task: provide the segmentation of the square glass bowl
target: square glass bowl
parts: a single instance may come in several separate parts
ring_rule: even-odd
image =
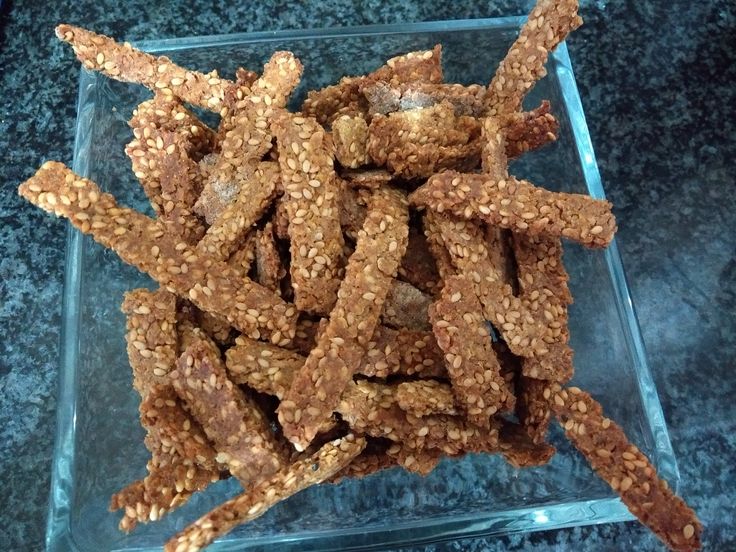
[[[499,456],[470,455],[460,460],[445,460],[426,478],[394,468],[361,480],[314,487],[274,507],[262,517],[233,531],[214,545],[212,550],[344,550],[389,548],[471,536],[500,534],[633,519],[617,497],[596,477],[556,427],[551,436],[559,452],[546,467],[518,470],[509,466]],[[73,229],[68,237],[64,300],[58,424],[47,534],[49,551],[158,550],[168,537],[209,509],[239,491],[236,481],[219,482],[159,522],[140,526],[129,536],[116,529],[121,514],[107,512],[110,495],[143,475],[148,457],[137,416],[138,396],[132,387],[124,340],[125,322],[119,308],[125,290],[154,286],[152,281]],[[298,107],[307,91],[336,82],[341,76],[366,73],[397,54],[442,44],[446,82],[487,83],[525,19],[511,18],[317,30],[255,33],[144,42],[138,46],[199,70],[216,69],[231,76],[238,65],[258,70],[274,50],[291,49],[304,63],[304,76],[291,104]],[[565,243],[565,260],[575,301],[570,310],[571,343],[575,351],[576,384],[590,391],[675,488],[679,477],[615,242],[606,251],[591,251]],[[130,207],[149,209],[122,148],[133,137],[126,123],[134,107],[151,94],[140,86],[119,83],[83,70],[81,74],[74,170],[93,179]],[[511,172],[550,189],[604,196],[567,50],[563,43],[549,59],[547,76],[536,86],[527,101],[530,108],[547,97],[561,126],[559,141],[514,162]]]

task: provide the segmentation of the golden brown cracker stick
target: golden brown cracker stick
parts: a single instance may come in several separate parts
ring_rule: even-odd
[[[616,222],[611,210],[610,202],[579,194],[552,192],[535,186],[529,182],[511,177],[507,179],[497,180],[483,174],[460,173],[449,170],[430,177],[427,183],[414,192],[410,197],[412,204],[419,206],[427,206],[440,212],[450,212],[467,219],[479,219],[497,226],[535,235],[545,235],[568,238],[588,247],[606,247],[611,241],[616,230]]]
[[[274,229],[276,237],[281,240],[288,240],[289,238],[288,232],[289,216],[286,207],[286,199],[282,196],[276,200],[276,205],[272,221],[274,225]]]
[[[109,507],[110,511],[123,510],[123,517],[119,524],[120,531],[131,532],[138,523],[146,523],[150,521],[157,521],[170,511],[185,504],[194,492],[205,489],[211,483],[219,480],[219,475],[208,470],[195,466],[178,463],[163,469],[159,469],[149,465],[149,474],[143,479],[130,484],[112,496]]]
[[[457,84],[414,82],[392,85],[385,82],[380,81],[363,86],[362,91],[368,102],[369,115],[381,114],[386,115],[392,112],[431,106],[446,101],[452,104],[456,115],[467,115],[475,117],[481,117],[486,109],[485,99],[486,87],[474,84],[468,86]]]
[[[470,421],[482,427],[489,427],[491,417],[498,412],[512,410],[515,400],[500,372],[500,365],[491,346],[491,338],[481,312],[481,306],[474,289],[473,283],[465,276],[455,276],[446,280],[438,301],[432,304],[429,310],[429,314],[435,336],[440,347],[445,353],[446,364],[456,401],[462,407]]]
[[[404,194],[398,191],[386,188],[372,193],[368,202],[368,214],[358,238],[356,249],[348,262],[335,306],[330,315],[328,324],[278,409],[279,417],[285,436],[299,447],[305,448],[314,436],[316,427],[331,414],[340,398],[340,394],[358,368],[378,321],[388,291],[406,247],[408,236],[408,212]]]
[[[506,152],[508,147],[508,143],[506,131],[502,126],[503,121],[496,117],[487,117],[482,120],[481,129],[481,162],[482,172],[497,181],[508,179],[508,156]]]
[[[276,184],[280,177],[278,166],[275,162],[260,162],[248,179],[248,185],[242,185],[238,194],[234,201],[230,202],[213,222],[197,245],[197,249],[200,254],[214,261],[226,261],[242,244],[247,234],[269,207],[276,194]]]
[[[559,132],[559,123],[550,111],[550,102],[544,99],[539,107],[527,112],[520,113],[511,117],[504,129],[506,137],[505,153],[511,159],[516,158],[525,153],[539,148],[556,140]]]
[[[177,393],[186,403],[217,451],[217,460],[227,465],[231,473],[245,486],[276,472],[283,467],[285,460],[284,452],[273,434],[263,413],[243,392],[228,379],[218,351],[204,341],[200,340],[189,346],[177,363],[177,370],[170,374],[172,384]]]
[[[366,449],[356,457],[344,468],[325,482],[337,484],[346,479],[361,479],[370,475],[397,465],[395,458],[389,456],[385,450],[374,451],[370,451]]]
[[[192,131],[202,127],[171,128],[176,117],[181,115],[185,119],[187,115],[175,99],[158,96],[138,106],[130,123],[133,128],[135,137],[126,147],[126,153],[132,162],[133,169],[156,212],[167,225],[169,231],[181,236],[187,243],[196,243],[204,234],[204,227],[192,209],[202,186],[199,168],[192,155],[195,149]],[[205,131],[198,131],[199,137],[204,135]]]
[[[416,450],[398,443],[394,443],[385,453],[399,465],[411,472],[426,476],[434,469],[444,456],[443,451],[436,449],[421,448]]]
[[[192,301],[201,309],[224,317],[239,330],[254,337],[268,335],[273,342],[285,344],[294,336],[297,310],[267,290],[222,263],[214,263],[198,257],[193,249],[167,234],[163,224],[130,209],[119,207],[112,195],[103,192],[91,181],[76,175],[62,164],[54,162],[46,162],[35,175],[20,186],[19,193],[33,203],[47,211],[69,218],[74,226],[103,245],[112,249],[126,262],[149,274],[163,286]]]
[[[426,448],[438,449],[451,456],[469,452],[496,452],[498,448],[498,429],[494,423],[490,429],[480,428],[459,417],[442,415],[416,417],[402,410],[398,403],[398,386],[360,380],[347,386],[336,409],[343,419],[357,432],[366,434],[370,436],[386,438],[414,450]]]
[[[369,163],[369,157],[366,150],[368,137],[368,124],[364,118],[359,116],[353,117],[344,114],[332,122],[332,138],[334,143],[335,153],[335,158],[342,166],[355,169]]]
[[[428,308],[432,301],[432,297],[406,282],[395,280],[390,287],[381,316],[383,323],[396,328],[406,328],[410,330],[429,330]]]
[[[363,168],[359,169],[345,169],[341,171],[340,175],[350,187],[360,189],[376,189],[389,184],[394,177],[389,172],[382,168],[376,169]]]
[[[505,423],[502,427],[500,433],[500,444],[501,452],[507,462],[516,468],[536,467],[547,464],[556,451],[555,447],[547,443],[534,443],[523,427],[515,424]]]
[[[364,223],[367,211],[360,191],[353,188],[342,183],[340,187],[339,204],[339,211],[340,223],[342,230],[351,240],[356,241],[359,233]],[[377,186],[374,190],[382,186]]]
[[[457,408],[455,397],[451,386],[436,380],[428,379],[399,383],[396,398],[400,407],[413,416],[420,417],[434,414],[459,415],[462,408]]]
[[[299,309],[318,314],[327,314],[334,304],[343,268],[343,240],[338,210],[340,185],[335,174],[331,154],[332,147],[330,138],[315,120],[283,113],[274,119],[274,131],[279,144],[279,159],[285,191],[285,203],[289,221],[288,233],[290,238],[291,262],[290,269],[291,281],[295,294],[295,303]]]
[[[548,342],[549,353],[522,360],[522,372],[525,376],[565,383],[571,379],[574,372],[572,360],[574,351],[568,346],[569,336],[567,305],[573,301],[567,283],[569,278],[562,261],[562,242],[557,238],[535,237],[517,234],[511,239],[517,266],[519,284],[521,295],[528,299],[529,310],[543,313],[545,319],[550,320],[549,324],[554,342]]]
[[[157,385],[153,387],[147,396],[142,402],[139,409],[140,413],[141,424],[149,434],[154,434],[156,439],[169,454],[179,458],[181,463],[187,465],[195,465],[219,474],[220,466],[216,460],[216,452],[209,443],[200,425],[183,409],[179,399],[169,383],[165,385]]]
[[[427,246],[435,262],[440,279],[438,284],[441,285],[443,281],[454,275],[456,271],[453,265],[453,261],[445,245],[440,229],[440,220],[439,215],[431,210],[427,210],[423,215],[422,220],[423,231],[427,241]]]
[[[545,396],[545,391],[550,382],[526,377],[522,375],[519,379],[517,387],[517,415],[526,432],[535,444],[542,444],[546,439],[551,417],[550,403]]]
[[[372,118],[368,131],[367,152],[373,162],[386,168],[392,173],[407,179],[426,177],[444,169],[453,168],[470,168],[476,164],[480,149],[480,143],[477,139],[480,134],[480,126],[474,118],[466,116],[456,117],[453,106],[450,102],[445,101],[433,106],[392,113],[387,116],[376,115]]]
[[[409,231],[409,239],[407,249],[399,269],[399,277],[416,287],[421,291],[431,295],[438,293],[441,289],[439,273],[423,231],[415,225],[411,225]]]
[[[359,77],[345,77],[336,85],[329,86],[320,90],[310,91],[302,106],[302,114],[316,118],[320,124],[328,124],[342,114],[367,114],[367,103],[361,91],[363,86],[379,81],[384,81],[394,85],[405,82],[419,82],[438,83],[442,82],[441,46],[437,45],[432,50],[409,53],[389,59],[386,64],[368,75]]]
[[[620,426],[604,416],[601,405],[588,394],[575,387],[563,388],[556,384],[547,385],[545,393],[559,422],[563,427],[568,438],[583,455],[597,474],[617,492],[628,509],[672,550],[681,551],[694,551],[699,549],[702,526],[696,515],[681,498],[675,495],[664,480],[659,478],[654,467],[646,456],[634,445],[630,443]]]
[[[272,136],[269,129],[274,112],[282,110],[289,95],[301,78],[302,65],[290,52],[276,52],[265,65],[262,76],[256,80],[250,89],[239,89],[232,105],[227,106],[224,110],[219,132],[223,136],[220,151],[208,172],[203,192],[195,206],[195,211],[204,216],[210,225],[215,221],[238,193],[246,196],[258,193],[259,182],[251,177],[258,163],[272,147]]]
[[[286,270],[282,263],[280,255],[275,242],[274,235],[273,225],[270,221],[261,229],[256,232],[256,245],[255,249],[256,263],[256,281],[266,288],[271,290],[278,295],[281,295],[280,283],[286,274]]]
[[[203,332],[220,345],[224,345],[229,342],[232,331],[232,327],[228,321],[220,317],[207,312],[199,312],[198,322]]]
[[[578,0],[539,0],[522,27],[519,36],[510,48],[505,58],[501,61],[488,89],[487,99],[490,115],[506,115],[520,110],[523,98],[535,83],[546,74],[545,65],[548,55],[571,32],[582,24],[582,19],[577,15]]]
[[[176,306],[176,296],[162,288],[154,292],[144,289],[137,289],[126,293],[121,308],[126,315],[126,335],[128,359],[133,372],[133,386],[144,399],[155,384],[167,384],[167,374],[175,368],[177,355]]]
[[[365,448],[365,439],[350,434],[345,437],[326,444],[316,454],[301,459],[279,471],[269,479],[264,480],[252,488],[219,506],[179,533],[167,542],[164,548],[165,552],[193,552],[201,549],[236,526],[256,518],[263,514],[272,506],[304,489],[329,479],[348,465]]]
[[[371,377],[386,378],[391,375],[413,376],[422,378],[447,377],[447,373],[444,366],[444,356],[431,332],[412,330],[405,328],[395,329],[384,326],[377,326],[371,339],[366,346],[366,353],[362,360],[359,372],[364,375]]]
[[[233,82],[220,78],[216,71],[204,74],[178,66],[165,56],[156,57],[134,48],[127,42],[121,44],[108,37],[71,25],[63,24],[56,27],[56,35],[60,39],[71,44],[77,57],[87,69],[99,71],[111,78],[125,82],[139,83],[152,90],[168,96],[175,96],[191,104],[218,112],[222,106],[227,88],[234,86]]]

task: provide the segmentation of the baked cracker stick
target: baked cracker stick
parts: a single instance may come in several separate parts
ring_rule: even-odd
[[[368,202],[368,212],[364,226],[359,235],[355,251],[348,262],[335,306],[330,314],[328,324],[278,409],[279,419],[284,429],[284,435],[298,447],[305,448],[315,435],[317,425],[330,416],[340,399],[340,395],[359,367],[361,359],[376,327],[390,286],[405,251],[408,238],[408,212],[404,193],[386,187],[372,193]]]
[[[309,92],[300,112],[307,116],[315,117],[320,124],[329,124],[342,113],[352,115],[367,114],[367,102],[362,93],[362,87],[378,81],[385,81],[395,85],[404,82],[421,82],[438,83],[442,81],[441,46],[437,45],[432,50],[409,53],[389,59],[386,64],[368,75],[357,77],[343,77],[338,84],[318,90]]]
[[[437,302],[433,303],[428,311],[435,336],[440,347],[445,353],[446,364],[456,401],[462,408],[471,422],[486,428],[490,427],[490,419],[496,412],[513,410],[515,399],[500,372],[500,366],[491,345],[491,338],[481,312],[481,306],[474,289],[473,283],[465,276],[455,276],[444,281],[444,287]]]
[[[582,24],[582,19],[577,15],[578,0],[539,0],[522,27],[519,36],[510,48],[505,58],[501,61],[488,89],[487,99],[489,108],[489,115],[504,115],[521,110],[523,98],[535,83],[547,73],[544,67],[548,56],[567,35]]]
[[[139,409],[140,413],[141,424],[149,434],[155,435],[155,441],[160,442],[163,448],[168,454],[180,459],[182,464],[195,465],[218,474],[221,466],[216,460],[216,452],[209,443],[200,425],[183,409],[179,399],[171,385],[155,385],[148,395],[142,402]]]
[[[560,424],[564,427],[566,436],[583,455],[597,474],[617,492],[629,510],[673,551],[694,551],[700,548],[701,522],[683,500],[674,494],[665,481],[659,478],[654,467],[646,456],[634,445],[629,442],[622,429],[603,414],[601,405],[588,394],[575,387],[563,388],[557,384],[550,384],[545,393]]]
[[[376,169],[362,168],[357,170],[345,169],[341,171],[340,175],[348,185],[353,188],[376,189],[389,184],[394,177],[389,172],[381,168]]]
[[[192,301],[201,309],[224,317],[241,332],[257,338],[264,334],[276,343],[287,344],[294,334],[297,312],[294,307],[223,263],[211,262],[202,259],[186,244],[167,234],[163,223],[149,218],[133,210],[119,206],[112,195],[103,192],[91,181],[76,175],[61,163],[47,161],[34,176],[19,187],[19,193],[31,202],[47,211],[69,218],[73,225],[84,233],[91,234],[96,241],[112,249],[126,262],[147,273],[163,286]]]
[[[163,469],[154,467],[149,464],[149,473],[146,477],[127,486],[112,496],[109,507],[110,511],[123,510],[123,517],[119,524],[120,531],[131,532],[138,523],[146,523],[150,521],[157,521],[170,511],[185,504],[194,493],[204,489],[210,484],[220,479],[219,474],[197,466],[176,463]]]
[[[422,223],[423,229],[427,242],[427,246],[430,251],[435,262],[440,279],[439,284],[441,287],[442,282],[455,274],[456,272],[452,259],[445,245],[440,228],[438,215],[431,210],[427,210],[422,217]]]
[[[156,93],[153,99],[143,102],[136,108],[129,123],[134,132],[134,139],[126,147],[125,152],[131,160],[133,171],[140,182],[156,213],[165,220],[173,231],[181,235],[190,243],[195,243],[205,230],[191,210],[201,190],[202,178],[197,162],[213,148],[214,133],[190,112],[175,98]]]
[[[498,226],[533,235],[545,235],[568,238],[588,247],[607,247],[617,229],[610,202],[579,194],[552,192],[535,186],[529,182],[511,177],[499,180],[483,174],[460,173],[449,170],[430,177],[428,182],[410,195],[412,205],[429,207],[439,212],[449,212],[467,219],[479,219]]]
[[[545,441],[551,419],[550,403],[544,396],[545,390],[549,384],[547,381],[520,376],[517,387],[517,415],[526,432],[535,444],[540,444]]]
[[[379,326],[374,333],[374,340],[379,333],[378,341],[371,341],[367,345],[367,351],[358,369],[358,373],[368,376],[383,377],[394,374],[411,375],[422,377],[446,376],[441,352],[434,341],[434,335],[426,332],[402,332]],[[226,353],[226,365],[230,377],[235,383],[247,385],[260,392],[274,395],[281,399],[285,396],[296,374],[302,367],[306,359],[305,355],[263,342],[240,336]]]
[[[301,310],[319,314],[328,314],[335,302],[343,267],[343,238],[338,210],[340,186],[333,167],[331,139],[315,120],[283,112],[274,118],[273,128],[279,145],[279,160],[285,192],[285,203],[289,221],[288,231],[290,239],[291,263],[290,267],[291,281],[295,294],[295,305]]]
[[[461,409],[456,406],[456,402],[452,387],[447,384],[434,380],[428,379],[399,383],[396,398],[400,407],[413,416],[420,417],[435,414],[459,415]]]
[[[397,461],[384,450],[370,451],[366,449],[356,457],[344,468],[326,482],[337,484],[346,479],[361,479],[370,475],[397,465]]]
[[[326,444],[314,455],[303,458],[284,468],[268,479],[264,480],[244,493],[222,504],[179,533],[165,544],[164,552],[194,552],[201,549],[236,526],[259,517],[275,504],[311,486],[329,479],[346,467],[365,447],[365,439],[350,434],[345,437]]]
[[[200,312],[199,320],[199,324],[203,332],[220,345],[224,345],[229,342],[232,329],[232,327],[228,321],[210,313],[206,312]]]
[[[559,335],[559,330],[545,325],[546,320],[532,316],[529,306],[521,298],[514,296],[511,286],[500,282],[501,274],[491,259],[482,225],[474,221],[467,221],[443,214],[428,212],[426,218],[438,231],[457,271],[465,275],[473,285],[483,308],[484,317],[496,326],[513,352],[522,356],[533,356],[549,353],[549,347],[545,338],[554,341],[553,334]]]
[[[382,384],[362,380],[348,385],[337,408],[338,412],[354,431],[374,437],[386,438],[414,450],[426,448],[438,449],[451,456],[469,452],[496,452],[498,448],[498,429],[494,423],[490,429],[480,428],[459,417],[442,415],[416,417],[402,410],[398,403],[398,386]]]
[[[439,273],[426,239],[421,229],[412,224],[409,230],[409,239],[407,249],[399,269],[399,277],[416,287],[421,291],[431,295],[438,293],[441,289]]]
[[[387,378],[391,375],[412,376],[421,378],[448,377],[444,364],[444,356],[431,332],[412,330],[404,328],[396,329],[378,325],[375,330],[371,339],[366,346],[366,352],[358,372],[369,377]]]
[[[342,230],[351,240],[356,241],[359,233],[363,226],[367,211],[362,196],[361,192],[342,183],[338,202],[340,223]],[[374,190],[382,186],[377,186]]]
[[[275,242],[274,235],[273,225],[270,221],[260,230],[256,231],[256,281],[266,288],[271,290],[278,295],[281,295],[280,283],[286,274],[286,270],[283,266],[280,255]]]
[[[411,330],[430,330],[428,315],[428,309],[432,301],[432,297],[406,282],[395,280],[392,284],[387,295],[381,317],[384,324],[397,328],[405,328]]]
[[[276,472],[283,467],[285,460],[284,452],[275,438],[263,413],[241,390],[228,379],[217,349],[206,342],[201,340],[191,345],[179,359],[176,370],[170,374],[173,387],[190,409],[193,415],[202,426],[218,453],[217,459],[228,466],[231,473],[245,486]]]
[[[552,334],[548,342],[549,353],[522,359],[522,372],[525,376],[565,383],[572,378],[574,371],[572,360],[574,351],[568,346],[569,335],[567,305],[573,301],[567,285],[569,278],[562,261],[562,243],[558,238],[546,237],[534,237],[515,233],[512,244],[516,260],[520,290],[522,296],[529,299],[529,309],[542,312],[549,325]]]
[[[269,129],[274,112],[282,109],[289,95],[301,78],[302,65],[290,52],[275,52],[265,65],[262,76],[256,80],[250,89],[244,88],[237,91],[233,104],[224,107],[219,133],[222,137],[220,152],[213,161],[212,167],[208,169],[207,176],[202,194],[195,206],[195,211],[202,215],[210,225],[218,218],[233,197],[239,193],[246,196],[257,192],[259,183],[250,176],[258,163],[272,147],[272,136]]]
[[[332,123],[332,138],[334,143],[335,153],[335,157],[342,166],[355,169],[370,162],[366,149],[368,137],[368,124],[364,118],[359,116],[342,115]]]
[[[368,131],[367,152],[373,162],[381,166],[385,165],[390,172],[406,179],[426,177],[447,168],[470,169],[477,164],[480,147],[480,127],[476,119],[466,116],[456,117],[452,104],[446,101],[429,107],[391,113],[387,116],[376,115],[372,118]]]
[[[256,236],[251,233],[245,239],[227,261],[227,265],[240,273],[244,275],[248,274],[255,260]]]
[[[154,91],[169,96],[176,96],[188,103],[207,109],[219,112],[223,102],[227,88],[234,86],[233,82],[220,78],[216,71],[204,74],[178,66],[165,56],[156,57],[134,48],[127,42],[121,44],[108,37],[71,25],[63,24],[56,27],[56,35],[60,39],[71,44],[77,57],[87,69],[99,71],[111,78],[125,82],[139,83]]]
[[[167,384],[167,374],[175,367],[177,355],[176,296],[162,288],[154,292],[144,289],[137,289],[126,293],[121,308],[126,317],[126,337],[128,357],[133,374],[133,386],[144,399],[155,384]]]
[[[539,106],[533,110],[514,115],[507,121],[504,129],[506,136],[505,153],[510,158],[516,158],[524,153],[537,149],[557,139],[559,128],[559,123],[550,111],[549,101],[545,100]]]
[[[236,199],[228,204],[207,230],[205,235],[197,244],[197,253],[214,261],[226,261],[242,244],[247,234],[261,217],[270,205],[276,194],[276,184],[279,179],[279,170],[277,164],[273,162],[260,162],[248,178],[248,185],[242,185]]]
[[[486,87],[475,84],[467,86],[460,84],[432,83],[420,82],[401,83],[394,85],[381,81],[363,86],[362,91],[368,102],[369,115],[381,114],[386,115],[392,112],[418,108],[427,107],[447,101],[453,106],[456,115],[466,115],[474,117],[481,117],[486,109],[485,101]]]
[[[399,465],[411,472],[426,476],[434,469],[444,456],[443,451],[436,449],[423,448],[415,450],[401,444],[395,443],[387,450],[387,455],[395,461]]]
[[[556,451],[555,447],[547,443],[541,443],[537,444],[533,442],[523,427],[513,424],[507,423],[502,426],[500,433],[500,444],[501,452],[507,462],[517,468],[522,468],[539,466],[547,464]]]

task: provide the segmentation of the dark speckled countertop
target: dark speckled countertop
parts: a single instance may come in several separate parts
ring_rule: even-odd
[[[619,240],[650,361],[682,475],[681,492],[705,522],[705,550],[736,551],[735,517],[736,395],[736,165],[736,8],[733,1],[582,0],[581,14],[587,22],[568,43],[605,188],[620,222]],[[0,551],[43,549],[55,415],[62,280],[66,229],[19,199],[14,189],[46,159],[72,162],[78,63],[53,36],[53,25],[64,20],[130,40],[273,29],[518,15],[529,11],[532,1],[458,2],[423,1],[305,2],[296,7],[277,0],[231,3],[226,8],[205,0],[178,3],[153,0],[5,1],[0,22],[0,180],[4,189],[0,197],[0,469]],[[426,550],[661,550],[655,539],[633,522],[484,540],[471,540],[432,546]]]

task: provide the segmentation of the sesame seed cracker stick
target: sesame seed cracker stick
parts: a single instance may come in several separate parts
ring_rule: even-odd
[[[385,450],[371,451],[367,449],[352,460],[348,465],[325,482],[337,484],[346,479],[361,479],[368,476],[383,470],[396,466],[397,462],[393,457],[389,456]],[[371,442],[369,441],[369,447]]]
[[[235,200],[228,204],[207,230],[204,236],[197,244],[197,249],[200,254],[214,261],[226,261],[237,250],[244,240],[247,234],[262,216],[270,205],[276,194],[276,183],[280,179],[278,165],[273,162],[260,162],[247,180],[247,185],[243,184]]]
[[[69,218],[73,225],[84,233],[91,234],[96,241],[112,249],[125,261],[146,272],[163,286],[192,301],[201,309],[223,316],[241,331],[254,337],[267,334],[273,342],[285,344],[293,337],[297,313],[296,308],[222,263],[209,262],[202,259],[186,244],[167,234],[162,222],[153,220],[133,210],[119,206],[112,195],[101,192],[96,184],[75,174],[61,163],[47,161],[35,175],[20,186],[19,193],[31,202],[47,211]]]
[[[227,378],[224,365],[219,357],[219,352],[212,344],[199,340],[189,346],[177,363],[177,369],[169,375],[177,393],[188,405],[193,415],[201,425],[217,451],[217,459],[228,466],[231,473],[245,486],[277,471],[284,465],[285,457],[281,445],[275,438],[263,413],[242,391]]]
[[[289,95],[299,82],[303,65],[289,52],[275,52],[264,66],[263,75],[254,82],[251,88],[244,88],[237,91],[233,104],[224,108],[221,124],[218,132],[222,137],[220,152],[213,160],[213,165],[209,170],[202,194],[195,206],[195,210],[205,218],[212,225],[229,203],[239,193],[246,195],[258,192],[259,181],[252,179],[252,173],[260,160],[272,147],[272,137],[269,127],[274,113],[284,107]]]
[[[617,492],[629,510],[672,550],[686,552],[699,550],[702,527],[695,514],[682,499],[674,494],[665,481],[659,478],[654,467],[649,460],[635,445],[631,444],[620,427],[604,416],[601,405],[588,394],[575,387],[563,388],[556,384],[547,386],[547,395],[560,424],[564,427],[566,436],[583,455],[597,474]]]
[[[291,262],[290,269],[291,281],[295,294],[294,302],[300,310],[318,314],[328,314],[335,303],[343,268],[343,238],[338,210],[340,186],[333,167],[331,138],[314,119],[283,113],[274,118],[274,130],[279,146],[279,159],[285,192],[285,204],[289,220],[288,234],[290,238]]]
[[[413,330],[405,328],[395,329],[380,325],[375,330],[371,339],[366,346],[366,353],[362,360],[359,373],[371,377],[385,378],[391,375],[402,375],[422,378],[447,377],[447,373],[444,366],[444,357],[432,332]]]
[[[118,525],[122,531],[129,532],[133,530],[139,522],[144,523],[151,521],[157,521],[167,513],[185,504],[195,492],[206,488],[209,484],[219,480],[219,475],[208,470],[194,465],[186,465],[182,463],[176,463],[164,468],[159,468],[149,463],[149,473],[146,477],[127,486],[112,496],[109,507],[110,511],[123,510],[123,517]]]
[[[438,83],[442,82],[441,46],[437,45],[433,50],[412,52],[389,59],[386,64],[368,75],[359,77],[345,77],[336,85],[332,85],[320,90],[310,91],[302,106],[302,113],[306,116],[315,117],[320,124],[328,124],[342,114],[358,115],[367,113],[367,102],[361,91],[363,86],[379,81],[397,84],[404,82],[421,82]]]
[[[337,408],[343,419],[357,432],[376,437],[384,437],[416,451],[426,447],[438,449],[452,456],[467,452],[496,452],[498,448],[498,428],[492,423],[490,429],[481,428],[457,416],[435,415],[416,417],[403,410],[398,403],[398,386],[361,380],[348,385]]]
[[[261,229],[256,232],[256,281],[263,286],[271,290],[278,295],[281,295],[280,283],[286,274],[286,270],[283,265],[280,255],[275,242],[274,235],[273,224],[269,222]]]
[[[429,474],[437,465],[443,457],[443,451],[436,449],[428,448],[414,449],[394,442],[388,449],[386,454],[398,464],[407,470],[425,476]],[[460,456],[461,454],[455,455]]]
[[[481,306],[471,281],[464,276],[455,276],[445,280],[439,300],[430,306],[429,314],[433,329],[439,345],[445,353],[446,365],[456,400],[465,412],[469,420],[479,426],[488,428],[491,416],[500,411],[508,411],[513,408],[515,399],[501,374],[501,369],[497,358],[491,346],[491,339],[481,312]]]
[[[394,177],[389,172],[381,168],[362,168],[358,169],[342,169],[340,175],[350,187],[359,189],[363,188],[370,189],[376,189],[389,184]]]
[[[411,225],[409,231],[409,239],[407,249],[399,269],[399,276],[405,281],[411,284],[423,292],[432,295],[437,293],[441,290],[440,275],[423,231],[415,225]]]
[[[126,293],[121,308],[126,317],[126,337],[128,357],[133,374],[133,386],[144,399],[155,384],[166,384],[168,374],[175,366],[177,356],[176,303],[175,295],[163,289],[152,292],[146,289],[137,289]]]
[[[545,396],[545,391],[550,382],[533,378],[528,378],[522,375],[519,379],[517,386],[517,415],[526,432],[535,444],[540,444],[545,441],[551,419],[550,403]]]
[[[509,158],[516,158],[529,151],[538,149],[546,144],[556,140],[559,130],[559,123],[550,110],[550,102],[544,99],[538,107],[530,111],[516,114],[510,118],[504,128],[506,137],[505,152]]]
[[[108,37],[71,25],[63,24],[56,27],[56,35],[60,39],[71,44],[77,57],[87,69],[99,71],[111,78],[124,82],[139,83],[154,91],[170,96],[176,96],[188,103],[207,109],[219,112],[224,100],[226,90],[235,84],[231,81],[220,78],[216,71],[204,74],[178,66],[165,56],[153,56],[134,48],[127,42],[121,44]]]
[[[461,410],[457,406],[452,387],[445,383],[429,379],[399,383],[396,396],[399,406],[408,413],[417,417],[421,417],[434,414],[459,415]]]
[[[408,210],[403,192],[386,188],[372,192],[368,204],[368,213],[355,250],[348,262],[335,306],[330,314],[328,324],[278,409],[279,417],[285,436],[299,447],[305,448],[314,437],[316,427],[332,413],[340,398],[340,394],[356,372],[377,324],[390,286],[405,251],[408,238]]]
[[[572,360],[574,351],[568,346],[569,335],[567,305],[573,301],[567,285],[569,278],[562,261],[562,244],[559,238],[515,234],[512,240],[512,245],[517,265],[518,277],[521,295],[529,300],[530,311],[536,303],[549,323],[552,340],[547,340],[549,353],[522,359],[522,372],[525,376],[565,383],[572,378],[574,370]]]
[[[309,487],[329,479],[346,467],[366,446],[365,439],[350,434],[345,437],[326,444],[313,455],[303,458],[284,468],[269,479],[264,480],[244,493],[222,504],[185,529],[167,542],[164,548],[165,552],[196,552],[236,526],[256,518],[263,514],[273,505]]]
[[[368,129],[367,151],[372,161],[378,165],[385,166],[390,172],[407,179],[427,177],[441,170],[451,168],[470,168],[477,163],[480,147],[479,141],[480,127],[476,119],[466,116],[457,117],[451,102],[445,101],[432,106],[391,113],[386,116],[374,114]]]
[[[505,58],[501,61],[488,89],[487,97],[490,115],[503,115],[520,111],[523,98],[533,85],[547,73],[544,67],[548,56],[567,35],[582,24],[582,20],[578,15],[578,0],[539,0],[522,27],[519,36],[510,48]]]
[[[482,116],[486,109],[485,101],[486,87],[475,84],[467,86],[459,84],[417,82],[401,83],[394,85],[381,81],[363,86],[362,91],[368,102],[369,115],[377,114],[386,115],[392,112],[431,106],[446,101],[452,104],[456,115]]]
[[[617,229],[610,202],[579,194],[552,192],[535,186],[529,182],[511,177],[499,180],[483,174],[465,174],[449,170],[430,177],[427,183],[410,195],[411,203],[418,206],[427,206],[439,212],[447,211],[465,219],[479,219],[498,226],[535,235],[545,235],[568,238],[588,247],[607,247]]]
[[[368,124],[364,118],[359,116],[342,115],[332,123],[332,135],[335,151],[335,157],[342,166],[355,169],[370,162],[370,160],[366,150],[368,137]]]

